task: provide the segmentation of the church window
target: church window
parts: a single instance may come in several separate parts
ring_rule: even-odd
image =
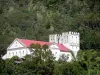
[[[67,55],[67,61],[69,59],[69,55]]]
[[[68,42],[68,35],[67,38],[66,42]]]
[[[9,56],[11,56],[11,54],[9,52]]]
[[[16,41],[15,47],[17,47],[17,43]]]
[[[62,41],[63,43],[63,38]]]
[[[57,53],[56,51],[54,55],[58,54]]]
[[[72,38],[73,40],[73,35]]]
[[[24,55],[24,50],[23,53]]]
[[[76,38],[76,44],[77,42],[77,36]]]

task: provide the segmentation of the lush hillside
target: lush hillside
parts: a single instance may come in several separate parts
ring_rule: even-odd
[[[80,51],[78,54],[78,61],[73,60],[71,63],[66,62],[61,60],[57,61],[54,61],[54,57],[51,54],[51,52],[47,52],[43,53],[37,51],[36,53],[37,53],[40,55],[35,57],[30,56],[26,56],[24,62],[20,63],[18,57],[13,57],[12,59],[3,61],[5,60],[0,59],[0,75],[100,75],[100,52],[95,51],[97,50],[100,50],[100,0],[0,0],[0,55],[4,54],[6,51],[7,46],[16,38],[21,38],[32,39],[48,41],[48,35],[52,33],[59,33],[69,31],[76,31],[80,32],[81,38],[81,49],[85,51]],[[41,58],[40,59],[41,56],[44,57],[45,61]],[[89,50],[91,49],[96,49],[94,50]],[[17,60],[17,64],[16,62]]]
[[[0,0],[0,50],[1,50],[0,52],[4,52],[4,50],[9,44],[14,39],[18,37],[19,38],[35,39],[40,40],[48,41],[48,35],[51,33],[59,33],[67,31],[76,31],[80,32],[81,36],[81,49],[100,49],[100,1],[98,0]]]

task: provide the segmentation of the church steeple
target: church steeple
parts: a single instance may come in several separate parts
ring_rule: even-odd
[[[69,47],[69,49],[73,51],[75,54],[76,57],[77,53],[80,49],[80,34],[78,32],[74,32],[68,31],[70,32],[64,32],[61,34],[53,34],[49,35],[49,42],[59,43],[62,44],[67,47],[68,45]]]

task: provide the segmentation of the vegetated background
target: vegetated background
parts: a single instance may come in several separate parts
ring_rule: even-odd
[[[80,46],[83,51],[93,49],[99,51],[100,49],[100,1],[98,0],[0,0],[0,55],[3,55],[6,51],[6,49],[9,45],[15,38],[19,38],[30,39],[39,40],[48,41],[48,35],[52,33],[58,33],[70,31],[75,31],[80,33]],[[99,56],[100,54],[98,53],[97,55]],[[84,64],[81,65],[85,66]]]

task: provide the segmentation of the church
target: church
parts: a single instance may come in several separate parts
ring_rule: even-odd
[[[35,40],[23,39],[16,38],[9,46],[7,49],[7,50],[6,54],[1,58],[5,59],[3,60],[11,58],[14,56],[18,56],[20,58],[24,58],[24,56],[29,55],[30,55],[34,52],[31,50],[29,49],[31,48],[29,48],[31,44],[40,44],[42,46],[46,44],[46,46],[47,44],[49,48],[56,59],[54,60],[57,60],[63,55],[67,56],[69,58],[65,61],[69,61],[70,62],[73,58],[71,52],[73,52],[74,56],[77,57],[77,54],[80,49],[80,34],[78,32],[74,32],[68,31],[70,32],[64,32],[61,34],[50,34],[49,37],[49,42]]]

